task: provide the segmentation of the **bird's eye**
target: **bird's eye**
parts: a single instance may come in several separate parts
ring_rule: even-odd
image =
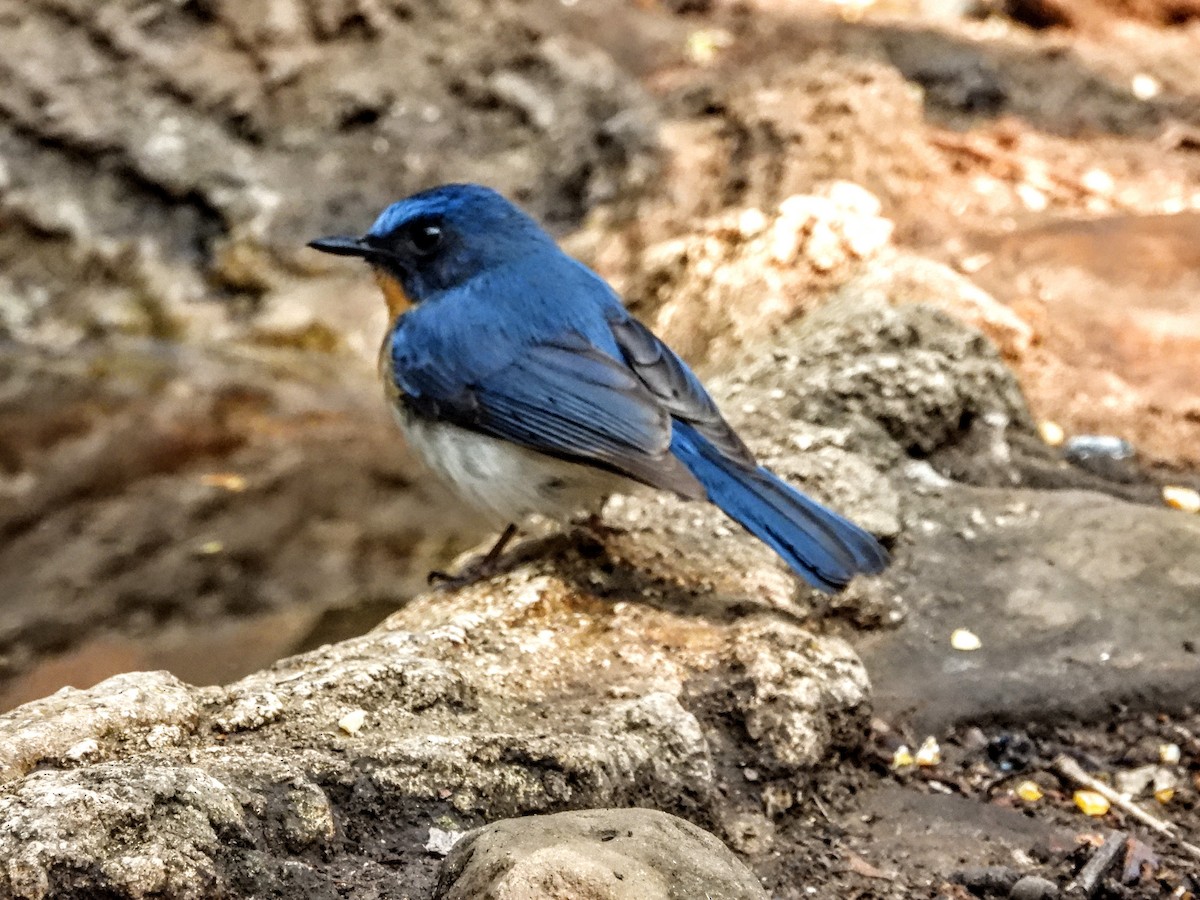
[[[418,255],[425,256],[431,254],[439,248],[443,239],[443,231],[440,225],[433,222],[417,222],[408,229],[407,240],[413,251]]]

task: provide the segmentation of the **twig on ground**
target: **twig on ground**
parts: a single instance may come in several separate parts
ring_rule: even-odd
[[[1069,897],[1081,897],[1090,898],[1095,894],[1102,879],[1115,862],[1118,855],[1127,842],[1128,834],[1118,831],[1110,834],[1103,844],[1099,847],[1072,882],[1065,888],[1065,894]]]
[[[1153,830],[1171,839],[1182,849],[1195,858],[1200,859],[1200,848],[1180,838],[1174,825],[1153,815],[1108,785],[1090,776],[1071,757],[1061,754],[1054,758],[1050,767],[1058,774],[1079,785],[1102,795],[1112,804]]]

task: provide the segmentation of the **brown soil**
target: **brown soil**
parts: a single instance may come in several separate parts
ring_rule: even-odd
[[[1200,716],[1157,716],[1118,710],[1104,727],[1045,722],[1009,727],[964,727],[936,736],[943,759],[936,767],[893,767],[894,750],[903,742],[915,748],[924,737],[892,733],[882,722],[869,752],[818,778],[810,788],[817,801],[783,827],[788,849],[759,862],[758,870],[775,898],[790,900],[813,896],[802,885],[821,884],[821,896],[845,898],[933,898],[963,900],[973,897],[1007,897],[1019,878],[1043,878],[1061,887],[1071,883],[1115,831],[1126,834],[1111,866],[1086,896],[1129,900],[1186,896],[1200,889],[1200,861],[1170,841],[1148,834],[1145,827],[1117,809],[1098,817],[1086,816],[1072,799],[1079,786],[1055,773],[1051,760],[1065,753],[1103,780],[1116,771],[1158,764],[1160,744],[1182,744],[1194,751]],[[1175,771],[1178,787],[1167,803],[1141,799],[1140,804],[1175,823],[1186,840],[1200,834],[1200,771],[1193,767]],[[1043,798],[1023,801],[1015,791],[1027,781],[1038,785]]]

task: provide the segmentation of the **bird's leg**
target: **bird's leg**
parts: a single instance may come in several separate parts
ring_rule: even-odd
[[[510,522],[484,557],[480,563],[480,567],[486,571],[494,569],[496,563],[507,546],[516,535],[519,529],[516,524]]]
[[[495,574],[498,569],[497,564],[505,549],[518,532],[518,525],[510,523],[504,530],[493,545],[483,557],[466,565],[457,576],[438,570],[431,571],[427,578],[428,583],[454,588],[462,587]]]
[[[598,511],[589,513],[586,517],[576,519],[573,523],[575,527],[597,538],[602,538],[606,535],[618,531],[614,527],[605,523],[601,512]]]

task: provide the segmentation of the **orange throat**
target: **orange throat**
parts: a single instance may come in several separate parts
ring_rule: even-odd
[[[389,321],[393,321],[412,306],[411,302],[400,283],[393,277],[377,267],[374,271],[375,280],[383,294],[389,314]]]

